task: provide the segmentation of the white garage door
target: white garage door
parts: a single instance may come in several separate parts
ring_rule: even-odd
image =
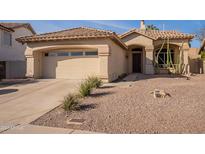
[[[99,75],[99,59],[96,51],[88,51],[84,52],[80,51],[78,52],[74,51],[76,52],[53,52],[45,53],[45,54],[43,58],[43,76],[44,78],[48,78],[77,79],[83,79],[90,75]]]

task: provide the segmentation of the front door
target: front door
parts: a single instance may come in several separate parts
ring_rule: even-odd
[[[133,53],[133,57],[132,55],[133,59],[133,72],[136,73],[141,73],[141,53]]]
[[[6,63],[4,61],[0,61],[0,79],[2,79],[6,78]]]

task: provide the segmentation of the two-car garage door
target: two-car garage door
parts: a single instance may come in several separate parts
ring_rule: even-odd
[[[76,52],[53,52],[45,53],[43,57],[43,59],[42,66],[43,64],[42,72],[43,78],[47,78],[76,79],[83,79],[90,75],[99,75],[99,59],[96,51],[82,51],[78,52],[74,51]]]

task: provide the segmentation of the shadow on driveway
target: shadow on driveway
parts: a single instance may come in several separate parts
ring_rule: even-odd
[[[33,83],[40,82],[38,80],[30,79],[10,79],[6,80],[0,81],[0,88],[2,88],[14,85],[18,86],[19,85],[24,85]]]
[[[0,95],[2,95],[16,92],[19,90],[17,89],[1,89],[0,91]]]

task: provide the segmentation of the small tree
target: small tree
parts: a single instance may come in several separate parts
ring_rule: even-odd
[[[159,28],[155,27],[157,26],[151,25],[147,25],[146,28],[146,30],[159,30]]]
[[[205,37],[205,27],[204,27],[200,29],[196,32],[196,38],[200,41],[202,42]]]

